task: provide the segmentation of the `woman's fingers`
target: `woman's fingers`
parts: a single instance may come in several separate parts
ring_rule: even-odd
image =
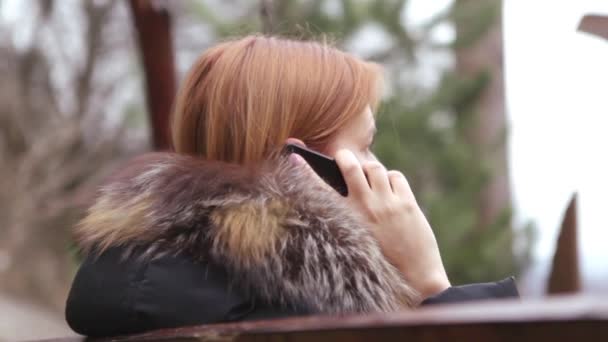
[[[405,200],[415,200],[412,192],[408,182],[404,175],[400,172],[395,170],[387,171],[389,181],[392,188],[393,193],[399,197]]]
[[[381,163],[373,161],[375,162],[368,162],[363,165],[363,169],[364,171],[372,191],[381,193],[382,194],[392,194],[391,185],[387,176],[387,172],[384,166]]]
[[[351,194],[357,196],[366,195],[370,190],[369,186],[364,173],[358,161],[352,152],[344,149],[337,152],[335,158],[339,168],[343,176],[349,192],[349,198]]]

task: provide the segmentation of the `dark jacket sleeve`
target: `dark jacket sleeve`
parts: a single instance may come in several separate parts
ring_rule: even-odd
[[[65,314],[68,325],[77,333],[93,337],[100,337],[139,333],[151,330],[212,323],[274,318],[281,317],[311,314],[302,308],[282,308],[278,306],[265,304],[252,298],[239,290],[234,282],[230,282],[225,270],[217,265],[196,263],[187,258],[179,256],[167,256],[155,259],[149,262],[139,262],[136,257],[125,259],[121,258],[123,251],[119,248],[112,248],[97,258],[87,257],[82,263],[73,282],[67,301]]]
[[[457,286],[451,287],[440,293],[424,300],[421,305],[441,304],[474,301],[495,299],[508,298],[518,298],[519,294],[513,276],[502,281],[491,283],[469,284],[470,285]]]

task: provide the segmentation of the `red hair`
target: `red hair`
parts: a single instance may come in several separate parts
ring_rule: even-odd
[[[189,72],[178,94],[172,121],[172,136],[176,152],[202,156],[207,159],[241,163],[252,163],[268,157],[281,146],[288,137],[298,138],[312,148],[322,150],[335,133],[356,115],[360,115],[368,106],[376,107],[381,79],[381,69],[377,64],[366,62],[323,43],[298,41],[266,36],[249,36],[242,39],[221,43],[205,52],[196,62]]]

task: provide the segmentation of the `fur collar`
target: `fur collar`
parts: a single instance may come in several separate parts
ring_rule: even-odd
[[[169,153],[151,153],[135,159],[115,174],[101,190],[97,199],[75,231],[77,241],[84,253],[101,252],[110,247],[143,248],[145,258],[153,258],[168,253],[182,253],[200,261],[209,260],[226,267],[234,282],[265,301],[289,305],[305,304],[315,312],[332,313],[391,311],[415,306],[419,301],[417,294],[402,278],[399,273],[383,256],[378,245],[358,216],[349,209],[340,195],[310,181],[305,170],[280,159],[252,167],[205,161],[197,158]]]

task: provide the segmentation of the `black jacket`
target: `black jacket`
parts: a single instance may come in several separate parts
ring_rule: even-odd
[[[102,189],[96,203],[74,231],[85,258],[74,280],[66,305],[66,320],[75,332],[90,336],[106,336],[135,333],[163,328],[210,323],[273,318],[294,315],[359,313],[401,310],[418,306],[420,298],[382,254],[376,242],[362,223],[345,205],[338,194],[309,182],[306,173],[280,160],[250,168],[246,168],[171,154],[151,154],[136,159],[115,175]],[[512,278],[500,283],[453,287],[435,297],[426,299],[422,304],[517,296]]]

